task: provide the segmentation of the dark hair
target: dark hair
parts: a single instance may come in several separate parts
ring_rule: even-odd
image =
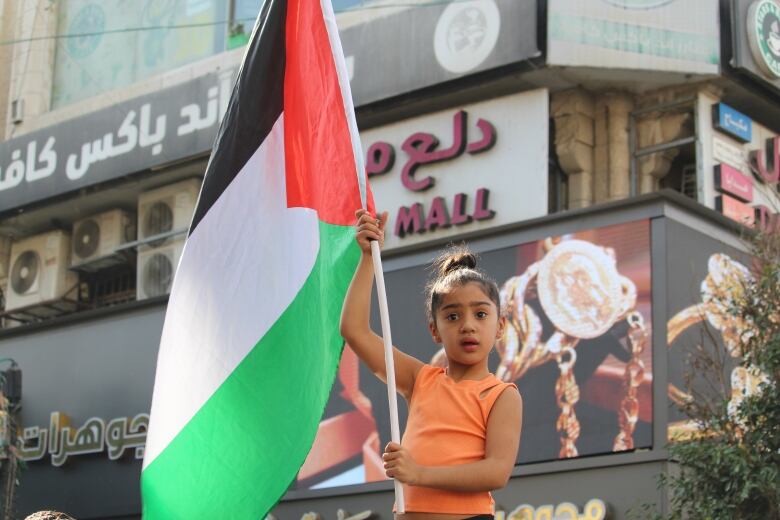
[[[455,287],[461,287],[469,283],[477,283],[496,306],[500,313],[501,309],[499,290],[496,282],[484,272],[476,267],[478,258],[464,245],[451,245],[435,259],[431,265],[433,273],[426,286],[426,309],[429,320],[434,321],[435,313],[441,303],[442,295]]]

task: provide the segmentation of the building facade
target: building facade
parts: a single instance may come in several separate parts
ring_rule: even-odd
[[[525,397],[524,431],[517,463],[508,487],[495,493],[497,516],[517,518],[627,518],[629,509],[650,503],[663,510],[668,501],[656,478],[670,467],[665,447],[670,434],[686,425],[674,406],[684,393],[684,354],[697,340],[701,325],[690,313],[705,299],[700,288],[746,263],[741,226],[780,227],[780,3],[776,0],[482,0],[454,1],[334,0],[369,174],[378,207],[391,214],[384,263],[395,342],[425,361],[440,362],[427,332],[421,295],[427,262],[450,241],[467,240],[502,287],[510,326],[490,363],[498,377],[516,383]],[[22,406],[15,414],[21,456],[27,463],[16,495],[19,515],[55,507],[80,518],[140,518],[139,479],[159,341],[170,287],[206,166],[261,0],[199,0],[123,2],[0,0],[0,101],[0,283],[3,299],[0,357],[13,359],[24,372]],[[272,515],[277,519],[390,517],[393,485],[382,478],[380,449],[390,438],[386,391],[347,349],[310,456]],[[564,279],[575,281],[553,298],[544,288]]]

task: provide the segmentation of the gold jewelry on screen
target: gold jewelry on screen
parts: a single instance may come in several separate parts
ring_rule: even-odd
[[[640,358],[647,341],[647,332],[640,314],[634,310],[636,303],[636,287],[632,281],[618,273],[614,251],[583,240],[546,241],[547,252],[541,260],[529,266],[525,272],[506,281],[501,290],[501,298],[508,325],[496,345],[502,361],[495,375],[506,382],[521,378],[528,370],[552,360],[558,362],[559,374],[555,389],[560,414],[556,425],[561,437],[560,458],[577,457],[576,442],[581,430],[574,408],[579,399],[579,389],[573,370],[576,359],[575,348],[580,340],[599,337],[622,319],[628,319],[632,357],[626,367],[624,383],[626,393],[619,412],[620,432],[614,442],[615,450],[633,447],[633,434],[638,415],[638,388],[644,376],[644,366]],[[556,330],[547,341],[542,341],[542,321],[527,301],[538,299],[543,310]]]
[[[745,286],[752,282],[753,278],[747,267],[724,254],[713,254],[708,261],[708,273],[700,287],[702,302],[683,309],[667,322],[667,341],[670,349],[675,340],[689,327],[698,323],[707,322],[722,335],[724,346],[731,357],[740,358],[743,354],[741,344],[752,336],[753,332],[750,323],[733,312],[745,295]],[[755,368],[737,366],[732,371],[730,377],[731,394],[727,407],[729,415],[735,416],[739,406],[746,397],[756,392],[760,384],[768,380],[765,374]],[[671,423],[668,428],[668,436],[670,440],[681,440],[709,435],[691,421],[684,420]],[[693,400],[693,396],[670,383],[668,389],[668,394],[671,400],[681,407]]]
[[[624,380],[625,395],[621,403],[618,418],[619,432],[614,441],[613,450],[618,451],[634,449],[633,435],[639,415],[639,406],[638,391],[645,374],[645,366],[641,356],[647,343],[648,336],[643,317],[637,312],[632,312],[626,318],[629,325],[628,337],[631,348],[631,358],[625,367]]]
[[[682,332],[692,325],[706,321],[722,335],[725,347],[731,356],[737,358],[742,354],[740,344],[750,332],[750,325],[742,318],[733,314],[732,310],[744,295],[745,284],[751,280],[751,274],[745,266],[724,254],[713,254],[708,261],[708,272],[700,287],[702,302],[683,309],[670,319],[667,324],[667,343],[670,348]],[[669,398],[678,405],[682,406],[693,398],[689,394],[670,383],[668,387]]]

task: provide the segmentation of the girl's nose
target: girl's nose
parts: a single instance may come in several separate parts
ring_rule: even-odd
[[[473,319],[467,318],[462,321],[461,327],[461,331],[463,331],[467,332],[475,330],[473,323]]]

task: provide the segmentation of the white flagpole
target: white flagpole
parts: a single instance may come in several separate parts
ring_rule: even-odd
[[[391,441],[400,444],[400,437],[396,386],[392,343],[387,298],[385,289],[383,272],[379,242],[374,240],[371,243],[371,250],[378,297],[385,357],[389,406],[391,425]],[[396,502],[396,513],[405,513],[405,507],[403,491],[403,487],[400,481],[394,479]]]
[[[349,78],[331,0],[319,0],[332,49],[338,78],[344,104],[347,123],[349,127],[362,206],[366,209],[367,180],[360,138],[356,121]],[[391,440],[400,444],[399,422],[397,408],[397,399],[388,307],[385,289],[380,250],[378,242],[372,240],[371,248],[380,309],[382,332],[384,343],[388,393],[391,421]],[[395,479],[396,509],[398,513],[405,513],[405,508],[402,484]]]

